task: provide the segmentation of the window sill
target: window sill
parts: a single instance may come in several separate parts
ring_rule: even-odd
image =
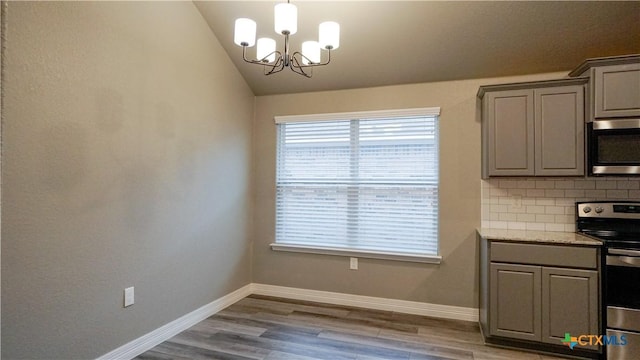
[[[276,251],[280,251],[329,255],[368,258],[389,260],[435,264],[440,264],[443,257],[436,255],[423,255],[389,252],[379,251],[357,250],[339,248],[323,247],[316,247],[301,245],[275,243],[270,244],[272,250]]]

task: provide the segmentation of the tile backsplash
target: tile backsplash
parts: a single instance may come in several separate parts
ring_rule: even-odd
[[[575,201],[605,200],[633,200],[640,201],[640,178],[535,178],[494,178],[482,181],[482,227],[490,228],[527,230],[564,231],[575,232]]]

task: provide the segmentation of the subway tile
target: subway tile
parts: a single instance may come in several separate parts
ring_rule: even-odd
[[[515,180],[501,180],[499,183],[499,187],[503,189],[509,189],[516,188],[517,186],[517,181]]]
[[[595,189],[595,181],[593,180],[576,180],[574,183],[575,186],[573,187],[576,189]]]
[[[575,181],[571,180],[558,180],[560,181],[555,181],[555,188],[558,189],[574,189],[575,187]]]
[[[526,223],[516,222],[509,222],[508,225],[508,229],[513,230],[526,230]]]
[[[498,213],[492,212],[488,214],[488,219],[492,221],[497,221],[501,220],[500,217],[502,213]]]
[[[535,188],[535,181],[533,180],[519,180],[517,183],[517,188],[524,189],[531,189]]]
[[[566,215],[555,215],[555,223],[557,223],[570,224],[575,222],[575,218],[574,216]]]
[[[544,206],[549,205],[555,205],[555,200],[551,198],[537,198],[539,199],[535,199],[535,205],[542,205]]]
[[[614,199],[628,199],[628,190],[606,190],[606,194],[607,198]]]
[[[544,231],[545,229],[545,224],[543,223],[526,223],[526,230]]]
[[[574,198],[581,197],[585,196],[585,191],[587,191],[588,190],[576,189],[572,190],[568,189],[569,190],[565,190],[565,197],[569,197]]]
[[[617,189],[624,189],[629,190],[640,189],[640,182],[638,181],[631,181],[627,180],[625,181],[617,181]]]
[[[574,206],[568,206],[566,207],[565,208],[565,214],[567,215],[571,215],[575,216],[576,212],[576,207]]]
[[[506,205],[491,205],[490,208],[490,212],[502,213],[503,212],[508,212],[508,206]]]
[[[526,213],[527,211],[525,206],[521,206],[520,208],[515,208],[517,207],[510,206],[508,210],[509,213],[519,214],[520,213]]]
[[[492,228],[503,229],[508,229],[508,223],[503,221],[493,221],[492,224]]]
[[[565,226],[564,224],[546,223],[545,226],[545,231],[548,231],[561,232],[565,231]]]
[[[493,187],[492,182],[489,180],[481,180],[481,188],[484,189],[489,189]]]
[[[527,189],[527,197],[544,197],[545,192],[544,189]]]
[[[606,190],[585,190],[584,193],[584,198],[586,198],[590,200],[598,199],[602,199],[606,198]]]
[[[563,198],[556,198],[555,201],[555,205],[560,206],[575,206],[575,198],[570,198],[567,197]]]
[[[511,196],[526,196],[526,189],[508,189],[508,195]]]
[[[536,189],[552,189],[555,187],[555,183],[554,181],[550,181],[538,180],[535,182],[536,186],[535,184]]]
[[[517,216],[516,214],[508,213],[501,213],[500,212],[498,221],[517,221]]]
[[[508,193],[507,189],[492,188],[490,191],[490,195],[493,196],[507,196],[508,194]]]
[[[545,197],[552,198],[560,198],[565,196],[565,192],[568,191],[572,191],[572,190],[552,189],[546,189],[545,192]]]
[[[596,189],[616,189],[617,187],[617,181],[613,180],[598,180],[600,181],[596,181]]]
[[[560,215],[564,215],[565,211],[564,207],[558,206],[545,206],[545,213],[548,214]]]
[[[506,197],[500,197],[499,196],[498,201],[499,199],[498,204],[503,205],[509,205],[513,202],[512,201],[509,197],[504,196]]]
[[[555,223],[555,217],[554,215],[540,214],[536,214],[536,222],[549,223]]]
[[[517,216],[516,221],[523,222],[535,222],[536,220],[536,215],[534,214],[524,213],[522,214],[517,214]]]
[[[541,206],[536,205],[532,206],[527,206],[526,208],[526,212],[532,214],[543,214],[545,213],[545,209],[544,206]]]
[[[565,224],[565,231],[568,232],[574,232],[576,231],[576,227],[575,223],[571,223],[573,224]]]
[[[525,206],[532,205],[536,205],[536,199],[528,198],[523,198],[522,200],[522,204]]]
[[[640,200],[640,190],[629,190],[629,199],[638,200]]]

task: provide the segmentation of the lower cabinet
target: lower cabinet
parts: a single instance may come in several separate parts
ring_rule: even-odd
[[[553,344],[560,344],[565,337],[566,332],[574,335],[589,334],[600,334],[599,324],[598,291],[598,272],[591,270],[552,268],[542,267],[542,341]],[[587,345],[583,346],[579,344],[575,347],[597,350],[597,345]]]
[[[549,343],[555,345],[561,345],[566,333],[576,335],[587,334],[599,334],[598,321],[598,272],[592,270],[572,269],[497,263],[491,263],[490,279],[490,335]],[[581,348],[597,350],[596,345],[576,346]]]
[[[491,301],[489,310],[490,318],[490,335],[535,341],[541,341],[541,323],[542,319],[541,302],[542,298],[541,283],[541,268],[537,266],[503,264],[498,263],[491,263],[490,297]]]
[[[529,347],[540,350],[562,352],[572,354],[579,350],[596,354],[601,352],[601,346],[587,344],[583,345],[577,344],[571,351],[563,342],[567,333],[573,336],[601,334],[600,310],[599,249],[586,247],[549,245],[507,242],[500,242],[482,239],[480,268],[481,280],[480,321],[486,342],[500,345]]]

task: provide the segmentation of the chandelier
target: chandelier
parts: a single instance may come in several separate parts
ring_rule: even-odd
[[[238,18],[235,22],[234,43],[243,47],[243,61],[253,64],[263,65],[265,75],[270,75],[281,71],[287,67],[296,73],[308,78],[312,77],[312,68],[329,64],[331,57],[331,51],[339,48],[339,37],[340,27],[338,23],[332,21],[322,22],[319,26],[319,34],[318,41],[303,41],[301,52],[290,53],[289,36],[297,33],[297,7],[289,2],[275,5],[274,14],[275,32],[284,36],[284,48],[282,52],[276,50],[276,40],[265,37],[257,39],[256,60],[247,59],[247,48],[256,45],[256,22],[247,18]],[[322,62],[321,50],[327,50],[327,61]]]

